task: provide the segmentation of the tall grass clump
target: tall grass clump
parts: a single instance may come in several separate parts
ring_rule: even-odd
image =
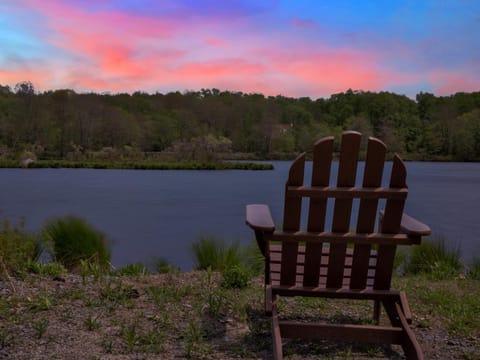
[[[107,245],[105,236],[84,220],[73,216],[68,217],[52,219],[45,224],[42,233],[42,238],[51,254],[54,259],[63,264],[66,268],[71,270],[78,269],[82,262],[88,261],[96,264],[105,269],[110,265],[110,251]]]
[[[471,265],[469,267],[467,275],[470,278],[476,280],[480,280],[480,258],[474,258]]]
[[[40,252],[40,247],[39,242],[36,236],[26,231],[24,227],[24,222],[22,221],[17,225],[11,225],[8,220],[4,220],[0,226],[0,277],[9,274],[19,274],[27,270],[28,264],[39,256]]]
[[[202,236],[199,240],[192,245],[192,248],[198,270],[204,270],[208,269],[222,271],[233,266],[237,266],[241,264],[241,253],[239,245],[235,243],[227,245],[225,242],[214,237]]]
[[[198,269],[203,270],[207,269],[220,271],[222,274],[222,280],[221,285],[225,288],[243,288],[248,285],[252,277],[262,273],[264,265],[264,259],[256,244],[253,243],[247,246],[239,246],[236,242],[228,245],[222,240],[217,239],[213,237],[201,237],[192,247]]]
[[[405,257],[403,269],[406,274],[424,274],[433,279],[448,279],[456,276],[462,271],[462,264],[460,258],[460,253],[459,249],[451,249],[446,246],[445,239],[440,237],[440,238],[424,240],[420,245],[412,247],[409,254]]]

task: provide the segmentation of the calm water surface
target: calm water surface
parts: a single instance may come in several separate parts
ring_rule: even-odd
[[[275,171],[151,171],[72,169],[0,169],[0,218],[6,218],[15,222],[24,217],[28,228],[35,231],[40,230],[45,221],[52,217],[70,215],[83,217],[107,235],[112,242],[112,261],[115,267],[138,261],[146,262],[161,255],[184,270],[192,269],[191,244],[201,235],[213,235],[227,240],[248,243],[252,238],[252,233],[244,224],[244,206],[250,203],[269,203],[277,225],[281,223],[283,207],[283,189],[290,162],[274,162]],[[407,163],[408,171],[409,196],[405,211],[430,225],[435,235],[444,236],[452,246],[460,246],[464,258],[468,261],[474,256],[480,257],[480,190],[480,164],[468,163]]]

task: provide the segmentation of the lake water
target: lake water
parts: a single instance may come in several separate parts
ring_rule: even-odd
[[[74,215],[84,218],[107,235],[111,242],[113,266],[117,266],[139,261],[146,263],[157,257],[163,257],[185,270],[192,269],[191,244],[202,235],[212,235],[226,240],[247,243],[253,239],[252,231],[244,224],[245,205],[251,203],[265,203],[270,205],[275,222],[281,225],[283,206],[283,190],[290,162],[274,162],[275,171],[150,171],[128,170],[60,169],[0,169],[0,219],[6,218],[16,223],[24,216],[28,230],[39,231],[46,220],[56,216]],[[406,212],[429,225],[432,229],[434,236],[444,236],[451,246],[459,246],[465,260],[470,261],[473,256],[480,257],[480,163],[419,163],[407,163],[409,191]]]

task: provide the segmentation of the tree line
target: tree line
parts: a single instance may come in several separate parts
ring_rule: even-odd
[[[206,89],[194,91],[147,94],[143,92],[111,94],[77,93],[69,89],[41,92],[37,92],[30,82],[20,82],[13,88],[0,85],[0,159],[16,159],[27,156],[37,159],[58,159],[81,160],[91,157],[118,157],[139,158],[148,154],[167,154],[176,160],[214,160],[217,154],[233,157],[243,154],[247,157],[268,158],[285,158],[301,151],[309,150],[318,138],[329,135],[339,136],[343,130],[356,130],[368,135],[377,137],[386,142],[390,150],[400,153],[404,158],[414,160],[480,161],[480,92],[459,93],[449,96],[438,96],[425,92],[417,94],[415,100],[391,92],[347,91],[314,100],[306,97],[298,98]]]

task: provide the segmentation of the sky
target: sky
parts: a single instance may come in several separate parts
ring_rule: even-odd
[[[413,97],[420,92],[431,92],[438,96],[445,96],[459,92],[480,91],[480,0],[416,0],[406,1],[382,0],[126,0],[0,0],[0,85],[14,87],[17,82],[31,81],[37,91],[71,89],[80,92],[112,93],[197,91],[203,88],[294,97],[321,98],[350,89],[368,91],[388,91]]]

